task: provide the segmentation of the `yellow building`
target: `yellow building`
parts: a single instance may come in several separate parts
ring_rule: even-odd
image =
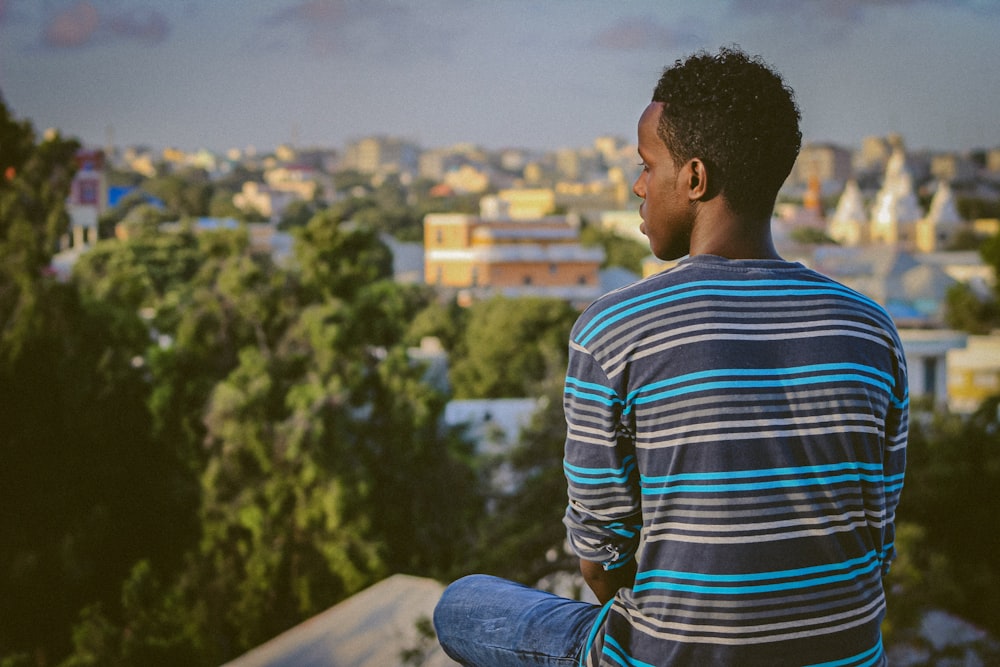
[[[498,192],[497,197],[507,205],[509,217],[513,219],[538,219],[552,214],[555,209],[555,195],[552,189],[546,188],[526,188],[524,189],[505,189]]]
[[[424,221],[424,252],[425,280],[428,284],[458,290],[464,299],[470,300],[498,293],[510,296],[548,296],[562,298],[582,307],[600,296],[599,270],[604,258],[603,249],[585,247],[580,244],[578,224],[570,216],[549,216],[532,219],[516,219],[506,214],[505,205],[495,198],[485,198],[482,216],[459,214],[429,214]]]
[[[947,379],[949,406],[954,413],[970,413],[976,410],[985,399],[1000,393],[1000,332],[995,332],[987,336],[969,336],[966,348],[949,350],[947,354],[948,375]]]

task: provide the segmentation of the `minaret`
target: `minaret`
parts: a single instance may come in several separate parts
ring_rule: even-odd
[[[876,244],[900,245],[905,248],[916,246],[916,225],[923,216],[913,188],[912,177],[906,167],[905,154],[901,145],[897,145],[888,161],[885,179],[871,210],[871,243]]]
[[[916,230],[916,245],[918,250],[922,252],[934,252],[951,240],[965,223],[958,212],[952,190],[948,182],[940,180],[931,202],[927,216],[918,222]]]
[[[855,179],[848,181],[828,225],[827,232],[829,236],[843,246],[858,246],[868,243],[867,216],[861,191]]]

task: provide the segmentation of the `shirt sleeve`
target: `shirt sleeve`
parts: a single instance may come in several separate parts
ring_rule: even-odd
[[[606,570],[618,568],[630,562],[634,557],[639,543],[641,524],[641,504],[634,436],[623,424],[622,416],[624,401],[590,353],[571,343],[564,397],[567,431],[564,461],[564,471],[567,479],[569,502],[564,518],[569,544],[576,555],[585,560],[601,563]]]
[[[906,451],[908,435],[909,406],[908,379],[905,361],[900,343],[897,354],[897,367],[894,380],[895,385],[886,422],[885,449],[883,463],[883,470],[885,502],[885,524],[881,556],[882,564],[882,576],[888,574],[892,561],[897,557],[894,544],[895,534],[895,514],[903,486],[906,461]]]

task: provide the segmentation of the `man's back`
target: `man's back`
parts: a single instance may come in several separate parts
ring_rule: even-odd
[[[873,302],[799,265],[773,260],[729,260],[705,254],[684,260],[677,268],[606,296],[586,311],[573,330],[566,399],[569,428],[565,460],[571,500],[566,519],[572,545],[582,558],[615,567],[639,554],[635,587],[619,592],[588,643],[591,664],[814,664],[871,665],[883,662],[878,628],[885,611],[881,580],[893,555],[891,521],[900,490],[905,456],[906,379],[901,347],[890,318]]]

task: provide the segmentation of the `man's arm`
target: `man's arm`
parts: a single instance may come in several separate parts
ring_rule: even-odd
[[[613,570],[605,570],[602,564],[596,562],[580,559],[580,569],[585,581],[602,605],[611,599],[620,588],[631,588],[634,584],[634,580],[637,569],[635,558],[631,560],[626,564]]]

